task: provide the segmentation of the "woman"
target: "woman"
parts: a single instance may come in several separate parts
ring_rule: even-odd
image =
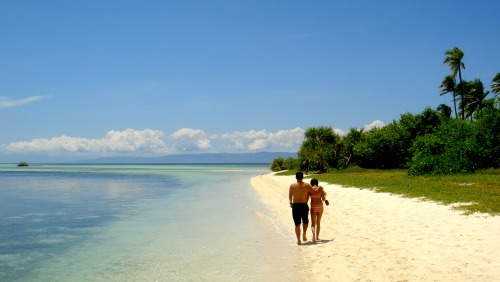
[[[321,185],[320,187],[317,179],[313,178],[310,183],[314,191],[310,193],[311,201],[311,207],[310,211],[311,219],[311,227],[313,235],[313,243],[319,240],[320,226],[321,219],[323,212],[323,200],[328,204],[326,200],[326,193]]]

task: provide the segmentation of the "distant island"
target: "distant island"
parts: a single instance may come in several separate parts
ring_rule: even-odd
[[[17,165],[20,166],[29,166],[29,164],[28,163],[23,161],[24,162],[21,162]]]
[[[85,163],[108,164],[123,163],[132,164],[136,163],[165,164],[214,164],[247,163],[251,164],[256,163],[271,163],[276,158],[280,157],[285,159],[290,157],[294,158],[298,157],[296,153],[288,152],[258,152],[254,153],[214,153],[192,154],[175,154],[156,157],[107,157],[85,160],[78,161],[78,163]]]

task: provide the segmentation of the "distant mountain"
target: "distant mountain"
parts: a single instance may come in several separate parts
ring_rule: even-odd
[[[134,163],[150,163],[154,164],[161,163],[191,164],[214,163],[271,163],[276,158],[281,157],[285,159],[289,157],[297,158],[297,154],[289,152],[258,152],[256,153],[215,153],[193,154],[175,154],[156,157],[107,157],[87,160],[79,161],[79,163],[125,163],[129,164]]]

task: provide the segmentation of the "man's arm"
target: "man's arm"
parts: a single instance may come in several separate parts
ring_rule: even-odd
[[[304,186],[307,190],[307,196],[306,201],[308,202],[312,193],[315,192],[311,185],[308,183],[304,183]]]
[[[292,200],[293,194],[293,189],[292,185],[290,185],[289,192],[289,199],[290,207],[292,207],[292,202],[293,204]]]
[[[306,187],[306,189],[307,189],[309,193],[315,192],[311,185],[308,183],[304,183],[304,187]]]

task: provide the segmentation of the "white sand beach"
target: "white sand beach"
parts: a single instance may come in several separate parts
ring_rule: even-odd
[[[312,237],[310,227],[307,234],[309,241],[300,246],[295,244],[294,226],[288,201],[288,187],[295,180],[294,176],[276,176],[271,173],[253,177],[251,183],[263,203],[269,206],[284,226],[289,226],[290,247],[297,249],[297,265],[290,266],[301,270],[301,278],[310,281],[495,281],[500,281],[500,217],[494,217],[482,214],[464,215],[448,206],[405,198],[385,193],[377,193],[366,189],[350,188],[323,183],[330,205],[325,208],[322,220],[320,242],[314,244],[310,241]]]

